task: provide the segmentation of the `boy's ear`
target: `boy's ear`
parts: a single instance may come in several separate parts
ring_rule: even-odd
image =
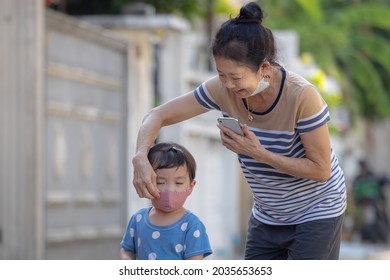
[[[192,180],[190,184],[190,187],[191,193],[196,184],[196,180],[194,180],[196,179]]]

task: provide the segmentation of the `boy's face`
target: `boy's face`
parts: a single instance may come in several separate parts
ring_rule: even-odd
[[[156,183],[157,181],[157,187],[160,192],[160,198],[152,200],[153,206],[162,211],[166,212],[170,212],[176,210],[180,208],[184,205],[186,198],[191,194],[192,190],[196,183],[194,179],[191,183],[187,169],[185,165],[183,166],[165,169],[158,169],[155,171],[157,176]]]

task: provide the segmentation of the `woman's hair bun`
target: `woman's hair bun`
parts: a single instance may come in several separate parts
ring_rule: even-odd
[[[256,22],[261,23],[263,19],[264,15],[263,12],[260,7],[256,2],[251,2],[241,7],[239,15],[234,19],[238,22]]]

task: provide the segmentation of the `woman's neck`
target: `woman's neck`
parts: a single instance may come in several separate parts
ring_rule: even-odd
[[[270,85],[263,91],[255,95],[248,98],[246,104],[249,105],[248,111],[252,112],[264,112],[268,110],[272,106],[278,95],[280,89],[281,83],[281,72],[276,66],[271,66],[272,72],[271,80],[270,81]]]

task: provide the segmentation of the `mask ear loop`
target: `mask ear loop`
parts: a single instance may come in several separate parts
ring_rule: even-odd
[[[255,90],[253,92],[250,96],[253,96],[265,90],[270,84],[270,83],[265,81],[265,76],[263,76]]]
[[[263,91],[267,88],[269,87],[270,83],[271,76],[267,74],[263,74],[265,75],[262,75],[260,80],[256,88],[252,93],[250,96],[253,96]],[[263,63],[267,61],[266,60],[264,57],[263,61],[260,66],[258,72],[262,67]],[[268,81],[265,80],[268,79]]]

